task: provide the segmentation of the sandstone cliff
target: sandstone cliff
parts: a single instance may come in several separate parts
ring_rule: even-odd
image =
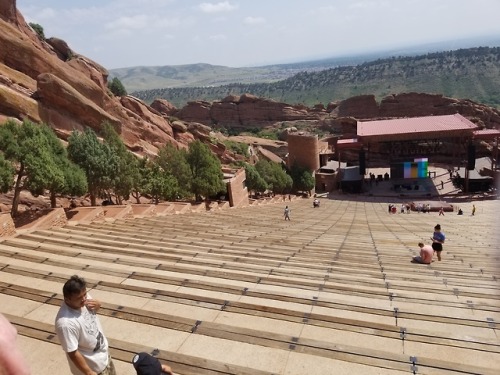
[[[258,127],[267,126],[280,121],[289,121],[320,120],[321,110],[319,113],[304,106],[297,105],[293,106],[285,103],[280,103],[273,100],[261,98],[249,94],[245,94],[240,96],[229,96],[220,101],[215,101],[211,103],[204,101],[194,101],[190,102],[180,110],[175,113],[175,116],[185,121],[194,121],[209,125],[215,125],[238,128],[239,127]]]
[[[105,68],[71,50],[65,42],[57,38],[42,40],[31,28],[17,10],[15,0],[3,0],[0,6],[0,123],[9,118],[20,120],[27,119],[37,122],[45,122],[55,129],[60,138],[66,139],[73,130],[82,130],[86,127],[90,127],[99,132],[101,124],[105,121],[113,125],[129,148],[137,153],[148,154],[155,154],[160,146],[170,142],[178,147],[184,147],[195,138],[173,127],[167,117],[133,97],[116,98],[108,91],[107,84],[108,73]]]

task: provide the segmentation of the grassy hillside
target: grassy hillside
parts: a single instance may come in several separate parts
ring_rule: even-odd
[[[273,82],[285,79],[304,71],[319,71],[330,68],[344,65],[352,65],[376,59],[378,55],[373,54],[334,58],[297,63],[250,67],[236,68],[199,63],[193,64],[169,66],[137,67],[113,69],[109,71],[111,78],[118,77],[129,92],[139,91],[162,88],[187,87],[200,87],[225,85],[237,82],[246,84],[251,83]]]
[[[270,82],[227,84],[216,86],[192,87],[182,87],[137,91],[132,94],[150,103],[157,98],[165,98],[180,108],[189,100],[219,100],[230,94],[250,93],[261,97],[265,97],[292,104],[297,103],[311,105],[345,99],[359,94],[373,94],[380,98],[392,93],[413,92],[437,93],[452,97],[469,99],[500,108],[500,47],[479,47],[445,52],[430,53],[424,55],[386,58],[351,66],[345,66],[316,71],[300,72],[286,79]]]

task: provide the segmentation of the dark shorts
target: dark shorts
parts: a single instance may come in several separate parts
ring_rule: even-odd
[[[433,242],[432,245],[432,247],[434,251],[438,251],[438,252],[443,250],[442,244],[437,242]]]

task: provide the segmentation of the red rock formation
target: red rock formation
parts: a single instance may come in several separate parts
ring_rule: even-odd
[[[490,107],[468,100],[462,100],[445,97],[437,94],[415,93],[402,93],[404,94],[391,95],[383,98],[381,102],[377,103],[373,95],[366,95],[350,98],[334,105],[328,105],[332,109],[331,114],[335,117],[354,117],[359,120],[360,119],[394,118],[409,117],[415,117],[437,115],[446,115],[458,113],[470,119],[479,125],[489,128],[500,128],[500,111]]]
[[[310,120],[316,120],[320,118],[319,109],[311,110],[303,106],[294,106],[284,103],[277,102],[273,100],[261,98],[247,94],[239,96],[229,96],[220,101],[216,101],[212,103],[204,101],[196,101],[190,102],[184,107],[176,113],[176,116],[185,121],[193,121],[209,125],[213,125],[235,127],[247,127],[266,126],[281,121]]]
[[[170,142],[177,147],[185,147],[196,138],[181,127],[177,126],[177,131],[173,130],[168,118],[158,111],[133,97],[114,98],[107,88],[108,71],[95,62],[75,53],[63,40],[54,37],[44,41],[27,25],[23,17],[16,9],[16,2],[12,0],[4,0],[0,5],[0,119],[12,118],[21,120],[26,118],[36,122],[44,122],[53,127],[60,138],[66,139],[73,130],[82,130],[86,127],[91,127],[98,132],[104,120],[113,125],[129,148],[138,153],[155,154],[159,148]],[[175,110],[174,106],[168,110],[168,115]],[[168,108],[166,100],[161,108]]]
[[[155,99],[151,105],[151,107],[160,113],[165,116],[171,116],[175,114],[178,110],[173,104],[164,99]]]
[[[332,113],[339,117],[354,117],[357,119],[370,119],[375,118],[380,116],[379,106],[375,99],[374,95],[360,95],[341,101]]]

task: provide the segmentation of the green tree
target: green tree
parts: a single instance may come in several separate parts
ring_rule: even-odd
[[[45,40],[46,38],[45,36],[43,27],[41,25],[34,23],[29,23],[29,25],[37,34],[40,38],[41,40]]]
[[[310,192],[315,186],[315,180],[312,171],[307,168],[299,166],[295,164],[291,168],[290,172],[293,182],[293,187],[298,191],[305,191]]]
[[[131,194],[136,200],[137,204],[141,203],[140,199],[143,195],[147,194],[148,185],[148,181],[151,173],[150,166],[153,163],[146,157],[142,158],[137,158],[137,167],[134,174],[132,176],[132,183]]]
[[[249,146],[247,144],[230,140],[226,140],[223,142],[227,149],[231,150],[232,151],[237,154],[242,155],[249,158],[249,154],[248,150]]]
[[[158,156],[156,162],[162,169],[164,171],[171,174],[177,181],[178,187],[177,195],[181,197],[188,197],[191,193],[191,184],[192,180],[191,169],[187,159],[187,152],[183,149],[178,150],[173,144],[168,144],[159,150]]]
[[[0,151],[0,193],[6,193],[12,188],[14,181],[15,169],[11,162],[5,159],[2,153]]]
[[[43,194],[45,190],[55,184],[59,186],[64,185],[64,175],[57,162],[51,147],[50,137],[48,136],[50,129],[47,129],[46,125],[38,125],[34,124],[29,121],[24,121],[20,126],[13,121],[9,121],[0,127],[0,149],[3,153],[5,158],[16,166],[16,176],[14,187],[14,194],[11,213],[13,217],[17,216],[21,190],[28,190],[35,196]]]
[[[46,126],[41,128],[47,138],[51,153],[57,166],[62,174],[62,179],[58,178],[51,181],[47,187],[50,194],[51,207],[56,209],[56,199],[58,195],[67,195],[80,196],[85,194],[88,188],[85,174],[82,169],[68,159],[67,151],[60,140],[58,139],[53,130]]]
[[[144,192],[152,198],[155,204],[159,203],[160,199],[169,200],[174,200],[176,197],[178,186],[176,179],[168,172],[163,170],[159,165],[155,163],[151,163],[149,167],[149,175],[146,181]]]
[[[268,188],[272,190],[275,193],[283,193],[288,190],[290,190],[293,184],[293,180],[286,172],[280,164],[273,162],[265,160],[259,160],[255,166],[258,172],[264,179],[268,185]]]
[[[94,131],[87,127],[84,132],[74,131],[68,139],[68,154],[70,159],[84,170],[87,179],[89,192],[92,206],[96,206],[96,198],[112,187],[114,179],[118,172],[119,164],[118,156],[109,145],[99,141]]]
[[[250,192],[263,192],[267,190],[268,186],[266,182],[262,177],[254,166],[249,164],[245,164],[246,181],[245,182],[247,187]]]
[[[213,155],[208,146],[197,140],[190,144],[187,155],[187,159],[191,170],[191,190],[195,196],[197,201],[201,201],[203,196],[206,200],[210,196],[217,194],[225,189],[220,161]]]
[[[127,92],[124,86],[120,80],[116,77],[114,77],[111,82],[108,82],[108,87],[111,92],[116,96],[123,96],[127,95]]]
[[[138,171],[138,158],[131,153],[126,147],[123,141],[113,127],[108,123],[104,123],[103,126],[102,133],[104,141],[118,158],[117,169],[112,175],[111,188],[114,191],[118,205],[123,203],[123,199],[128,199],[133,189],[134,182],[137,177]]]

